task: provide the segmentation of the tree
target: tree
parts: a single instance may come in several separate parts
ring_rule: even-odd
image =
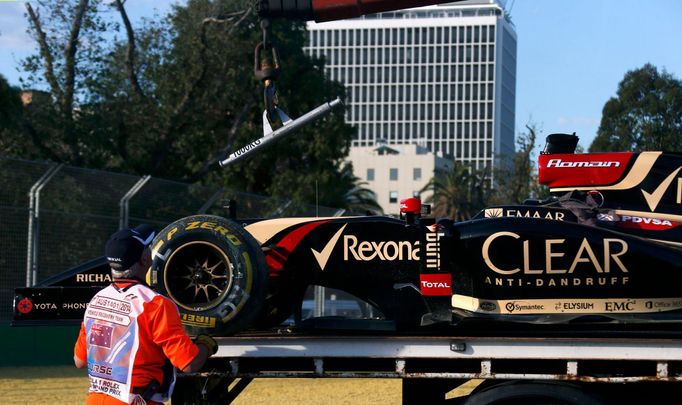
[[[345,184],[340,187],[347,190],[342,197],[342,202],[340,206],[353,213],[364,214],[368,212],[373,213],[382,213],[383,210],[376,199],[376,194],[367,187],[368,183],[354,175],[352,164],[344,164],[340,174]]]
[[[57,3],[37,2],[35,11],[27,5],[29,20],[42,52],[23,64],[34,80],[48,83],[53,102],[32,122],[39,141],[56,151],[51,159],[76,164],[187,181],[220,184],[234,189],[290,198],[299,203],[313,201],[316,195],[314,184],[319,186],[320,204],[328,205],[353,187],[340,179],[343,159],[347,153],[353,131],[343,120],[343,111],[337,110],[328,118],[301,130],[256,156],[224,170],[216,170],[216,161],[224,154],[261,137],[262,85],[253,79],[253,49],[262,38],[252,0],[189,0],[186,6],[176,6],[167,18],[146,22],[137,30],[128,18],[123,0],[116,0],[103,4],[95,0],[61,0]],[[307,57],[302,50],[306,36],[304,23],[281,22],[272,26],[271,39],[280,52],[283,72],[277,84],[283,109],[293,117],[299,116],[325,101],[344,94],[343,86],[324,77],[323,61]],[[112,32],[117,24],[98,14],[106,7],[112,8],[123,29],[124,38],[108,44],[100,40],[97,52],[84,45],[93,43],[89,38],[105,31]],[[66,38],[41,33],[63,30],[72,34]],[[59,123],[49,120],[58,111]],[[338,190],[338,184],[348,184],[348,189]],[[52,18],[42,20],[41,13],[48,13]],[[68,86],[73,97],[64,97]]]
[[[597,136],[589,148],[591,152],[604,151],[632,151],[663,150],[678,151],[682,150],[682,82],[664,70],[660,72],[652,64],[647,64],[640,68],[627,72],[618,86],[617,96],[608,100],[603,109],[603,114]]]
[[[454,160],[452,170],[440,175],[436,174],[420,192],[432,191],[432,195],[426,198],[424,202],[433,204],[433,212],[436,217],[448,217],[458,221],[468,220],[486,205],[490,190],[487,170],[475,170],[465,163]]]
[[[13,155],[20,149],[18,140],[20,131],[20,126],[22,115],[22,108],[19,90],[11,86],[7,81],[4,76],[0,75],[0,150],[6,155]]]
[[[495,169],[495,182],[491,187],[489,169],[477,170],[462,162],[453,161],[453,169],[443,174],[434,176],[420,192],[432,191],[433,195],[427,198],[425,202],[434,204],[433,208],[435,216],[447,216],[459,221],[469,219],[488,205],[511,204],[521,203],[529,197],[538,198],[545,198],[548,194],[547,188],[537,183],[537,174],[533,156],[537,138],[538,130],[535,124],[531,123],[526,125],[527,132],[518,134],[516,138],[517,150],[514,155],[506,159],[500,158],[501,166]]]
[[[90,87],[97,101],[91,107],[110,141],[110,165],[129,171],[192,181],[200,180],[208,173],[217,151],[231,149],[236,136],[248,126],[255,103],[256,84],[249,79],[252,74],[252,63],[248,54],[256,41],[250,41],[256,32],[253,10],[245,1],[190,1],[186,7],[177,6],[167,18],[148,22],[140,29],[134,29],[121,0],[112,3],[119,15],[125,29],[125,41],[114,43]]]
[[[0,128],[5,129],[17,125],[19,118],[21,115],[21,102],[18,89],[11,86],[3,75],[0,74]]]
[[[93,151],[101,140],[90,128],[81,128],[78,105],[88,100],[85,83],[92,75],[97,66],[96,61],[102,56],[102,49],[99,45],[103,40],[103,35],[111,26],[96,13],[100,4],[100,0],[62,0],[54,1],[38,0],[26,3],[27,16],[30,26],[29,31],[38,45],[39,53],[24,60],[21,67],[29,74],[26,81],[22,81],[22,85],[36,88],[46,84],[51,96],[33,105],[24,122],[25,132],[34,146],[44,157],[55,161],[81,165],[87,164],[94,156]]]
[[[525,125],[527,132],[517,134],[516,141],[516,151],[509,161],[500,159],[502,166],[495,171],[495,186],[490,199],[490,204],[517,204],[522,202],[529,197],[538,198],[544,198],[548,193],[547,188],[538,184],[537,172],[535,163],[534,150],[536,145],[537,135],[540,132],[534,123],[529,123]]]

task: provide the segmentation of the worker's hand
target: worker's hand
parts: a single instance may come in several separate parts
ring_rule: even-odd
[[[208,350],[209,355],[212,355],[216,353],[218,349],[218,345],[216,341],[211,336],[203,334],[199,334],[193,341],[197,344],[201,344],[205,346]]]

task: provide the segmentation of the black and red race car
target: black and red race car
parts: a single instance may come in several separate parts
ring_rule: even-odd
[[[682,323],[682,154],[657,152],[574,154],[577,136],[553,133],[539,159],[539,181],[549,187],[553,197],[542,201],[527,201],[520,205],[488,207],[468,222],[424,217],[419,200],[404,200],[401,218],[378,216],[315,218],[240,219],[201,215],[182,218],[159,232],[152,244],[153,263],[148,276],[150,284],[174,300],[180,309],[183,322],[191,333],[230,334],[250,328],[278,325],[300,305],[308,285],[332,287],[349,293],[375,306],[397,329],[418,330],[429,325],[465,323],[470,320],[535,324],[621,324]],[[102,257],[68,271],[32,288],[16,288],[14,325],[46,321],[79,321],[90,297],[110,281],[108,264]]]

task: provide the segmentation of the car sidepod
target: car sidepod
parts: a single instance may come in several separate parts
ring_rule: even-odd
[[[441,248],[449,253],[448,265],[453,275],[452,307],[459,316],[492,318],[536,322],[559,322],[588,315],[627,321],[682,321],[682,249],[666,244],[602,228],[561,221],[527,218],[488,218],[453,224]]]
[[[427,311],[423,298],[419,290],[420,256],[422,235],[418,227],[408,226],[404,221],[394,218],[378,216],[374,217],[358,217],[302,219],[297,223],[289,223],[262,242],[270,272],[270,288],[272,293],[277,293],[279,284],[285,285],[287,289],[310,285],[318,285],[343,290],[375,306],[389,319],[403,325],[419,325],[421,318]],[[260,228],[270,227],[266,220],[262,222]],[[254,227],[247,226],[247,230],[256,232]]]

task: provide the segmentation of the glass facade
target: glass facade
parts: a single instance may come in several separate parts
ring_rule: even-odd
[[[347,89],[347,122],[359,129],[351,146],[371,146],[380,140],[390,144],[417,143],[440,155],[473,163],[478,169],[492,164],[494,157],[513,153],[516,55],[516,35],[511,24],[505,19],[500,5],[488,2],[463,8],[455,5],[387,13],[359,19],[320,24],[309,23],[309,43],[306,49],[311,56],[325,58],[327,71],[331,78],[344,83]]]

